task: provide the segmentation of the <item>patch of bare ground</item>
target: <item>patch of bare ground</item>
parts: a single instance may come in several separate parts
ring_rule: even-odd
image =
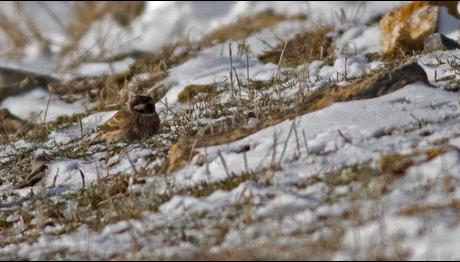
[[[287,109],[276,112],[270,111],[270,119],[262,119],[261,123],[255,127],[249,128],[244,127],[240,128],[231,128],[227,131],[202,137],[198,136],[188,137],[184,137],[171,148],[169,159],[169,166],[168,170],[171,172],[181,167],[192,153],[193,149],[197,148],[229,143],[246,137],[261,129],[269,127],[288,119],[292,119],[301,115],[322,109],[336,102],[350,101],[381,96],[399,89],[408,84],[418,81],[422,81],[429,84],[427,77],[423,69],[415,62],[410,62],[390,71],[383,71],[370,76],[364,77],[345,87],[331,86],[319,89],[311,93],[300,105],[289,110]]]
[[[204,254],[196,254],[193,256],[179,258],[182,259],[197,261],[205,260],[226,261],[233,261],[237,260],[242,261],[267,260],[292,260],[296,261],[313,260],[328,260],[332,259],[335,252],[337,250],[341,247],[341,232],[336,232],[328,237],[315,242],[313,242],[301,245],[290,244],[271,244],[255,245],[244,248],[236,248],[223,251],[216,254],[202,253]]]

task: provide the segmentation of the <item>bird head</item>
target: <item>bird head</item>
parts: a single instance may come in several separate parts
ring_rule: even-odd
[[[144,115],[149,115],[155,113],[155,103],[151,97],[147,95],[135,95],[131,100],[129,104],[130,109],[135,112]]]

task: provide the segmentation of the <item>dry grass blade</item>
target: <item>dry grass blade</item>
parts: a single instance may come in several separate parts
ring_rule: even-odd
[[[293,131],[294,131],[295,125],[295,123],[296,119],[293,119],[292,122],[291,126],[288,132],[288,135],[283,146],[282,152],[279,159],[278,164],[280,166],[282,161],[287,148],[287,145],[291,136]]]
[[[287,42],[287,39],[284,43],[284,45],[278,60],[277,67],[275,74],[273,78],[273,85],[275,90],[279,93],[280,91],[277,87],[277,83],[281,82],[280,81],[280,71],[283,61],[284,54],[287,47],[288,40]]]
[[[33,122],[44,112],[42,111],[39,112],[32,117],[20,130],[17,130],[19,131],[15,134],[21,134],[27,130],[27,128],[29,128],[32,124],[33,126]]]
[[[221,152],[219,150],[218,155],[221,161],[227,176],[228,177],[230,177],[230,173],[226,162]]]
[[[232,51],[231,42],[229,42],[229,51],[230,69],[230,74],[229,74],[231,85],[230,84],[231,90],[231,94],[232,100],[235,100],[234,82],[233,77],[233,68]]]
[[[329,58],[333,55],[330,49],[332,44],[332,40],[327,34],[333,30],[333,27],[329,25],[317,25],[317,26],[305,32],[299,34],[290,39],[287,40],[287,42],[281,43],[273,49],[258,56],[258,59],[266,63],[270,62],[276,64],[280,64],[280,57],[284,57],[284,65],[287,66],[293,67],[312,62],[315,60],[322,60],[326,57],[328,63],[333,60]]]
[[[82,170],[80,169],[78,169],[82,180],[82,188],[85,188],[85,176]]]
[[[47,104],[45,109],[44,116],[42,120],[42,123],[45,123],[46,121],[46,119],[49,107],[51,100],[52,94],[50,91],[48,98]]]

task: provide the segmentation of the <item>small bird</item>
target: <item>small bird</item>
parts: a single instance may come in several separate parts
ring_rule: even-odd
[[[12,114],[8,109],[4,108],[5,109],[0,109],[0,135],[3,134],[9,134],[20,133],[24,132],[33,127],[35,125],[22,119]]]
[[[149,95],[136,95],[130,99],[128,106],[119,111],[102,125],[96,137],[94,137],[108,142],[129,141],[127,142],[138,139],[146,138],[158,133],[160,128],[160,119],[155,109],[155,103]]]
[[[14,186],[15,189],[20,189],[26,187],[33,186],[38,182],[46,175],[46,171],[48,167],[48,163],[53,159],[50,156],[45,153],[39,155],[32,161],[31,162],[31,171],[29,175],[20,183]]]

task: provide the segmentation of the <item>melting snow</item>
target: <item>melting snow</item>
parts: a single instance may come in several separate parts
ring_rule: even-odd
[[[136,193],[165,193],[171,188],[184,189],[220,181],[247,171],[259,172],[257,179],[245,181],[228,191],[217,190],[206,196],[176,195],[161,204],[156,212],[145,212],[139,218],[126,220],[103,226],[100,231],[91,230],[84,223],[74,232],[59,234],[63,225],[47,225],[35,243],[26,242],[0,247],[0,256],[9,258],[13,254],[26,259],[47,259],[50,254],[67,253],[70,257],[79,253],[102,259],[117,255],[169,258],[203,252],[214,253],[269,244],[292,244],[301,247],[326,239],[334,228],[330,225],[340,226],[345,231],[334,259],[361,259],[391,256],[407,250],[408,259],[458,259],[460,254],[457,248],[460,231],[455,208],[460,198],[460,152],[460,131],[458,94],[431,87],[421,83],[413,83],[385,96],[369,99],[337,103],[318,111],[287,120],[232,143],[197,150],[209,161],[207,167],[193,162],[167,177],[147,176],[145,186],[136,188]],[[112,28],[113,33],[106,43],[118,46],[115,52],[135,50],[153,51],[182,32],[190,32],[190,37],[195,38],[212,29],[235,20],[239,15],[272,8],[291,14],[306,13],[313,18],[323,18],[326,9],[335,20],[332,10],[339,12],[340,8],[358,20],[340,24],[344,32],[336,41],[337,60],[330,66],[319,60],[299,67],[297,72],[309,68],[308,88],[317,88],[336,80],[338,76],[356,77],[382,67],[382,61],[368,62],[364,55],[378,50],[378,25],[364,26],[360,23],[401,3],[366,3],[361,11],[360,3],[283,3],[279,2],[199,3],[152,3],[147,4],[147,13],[136,20],[129,30],[117,27],[110,17],[94,25],[82,39],[82,47],[93,47],[102,27]],[[2,182],[0,193],[9,194],[6,200],[12,200],[16,194],[23,198],[30,196],[30,190],[46,193],[51,198],[67,193],[98,182],[102,178],[122,173],[133,174],[139,169],[155,167],[156,150],[134,144],[124,145],[123,153],[111,157],[107,152],[95,153],[88,159],[76,159],[60,156],[50,162],[44,179],[34,187],[12,191],[10,181]],[[384,181],[386,192],[379,200],[368,197],[352,201],[354,194],[368,192],[369,196],[379,187],[377,177],[364,187],[355,182],[331,187],[324,178],[328,172],[363,163],[376,167],[381,156],[392,153],[407,154],[431,149],[440,141],[446,141],[447,151],[428,160],[423,158],[407,170],[404,176]],[[202,50],[184,63],[169,70],[169,76],[161,82],[171,88],[164,98],[169,103],[176,103],[179,92],[188,84],[207,84],[229,80],[228,42]],[[54,129],[44,144],[34,144],[22,140],[0,148],[0,163],[11,160],[19,150],[33,150],[32,155],[50,151],[57,145],[78,143],[79,139],[88,139],[95,130],[117,111],[93,113],[74,125]],[[278,69],[276,65],[262,63],[253,57],[309,26],[308,22],[283,22],[273,28],[263,30],[246,39],[253,52],[249,62],[251,80],[270,80]],[[49,95],[44,89],[36,89],[23,95],[5,99],[0,106],[7,108],[14,114],[27,119],[41,111],[40,122],[48,104]],[[444,51],[418,57],[432,84],[439,84],[438,78],[456,75],[456,70],[446,61],[458,55],[458,51]],[[45,121],[56,120],[59,116],[85,112],[88,105],[79,100],[71,105],[51,96]],[[96,75],[123,71],[134,62],[131,58],[111,65],[107,63],[88,63],[76,68],[75,72],[85,75]],[[15,61],[21,65],[36,65],[54,58],[41,56],[37,46],[31,45],[26,53],[29,60]],[[233,65],[241,81],[246,81],[246,58],[233,55]],[[13,223],[17,233],[21,234],[28,228],[20,216],[8,216],[7,221]],[[61,213],[66,217],[75,216],[80,211],[75,203],[68,202]],[[346,219],[356,207],[361,219],[360,223]],[[50,28],[51,39],[61,39],[57,28]],[[232,41],[233,53],[237,54],[237,43]],[[248,146],[249,150],[242,154],[239,149]],[[224,168],[219,152],[229,169]],[[98,48],[90,50],[96,53],[104,50]],[[280,169],[268,169],[279,164]],[[246,156],[248,165],[243,164]]]
[[[37,88],[25,94],[7,98],[0,103],[0,108],[6,108],[13,114],[21,118],[30,120],[33,119],[37,122],[50,121],[56,120],[60,116],[77,114],[85,112],[90,105],[80,101],[70,104],[60,100],[55,96],[40,88]]]

